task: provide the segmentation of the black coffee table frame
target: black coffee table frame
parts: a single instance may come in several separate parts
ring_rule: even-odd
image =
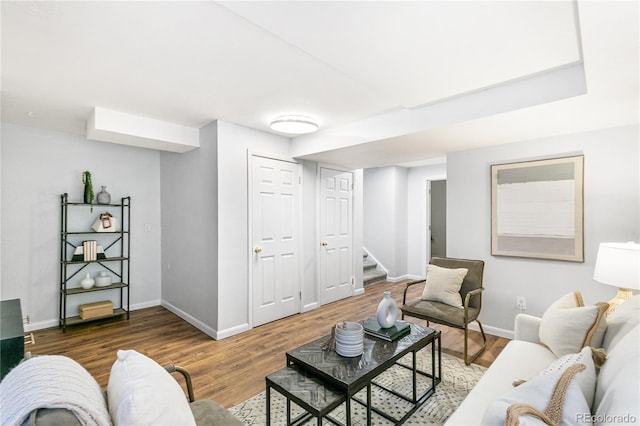
[[[361,356],[350,358],[342,357],[331,351],[324,351],[321,346],[329,336],[321,338],[286,353],[286,357],[288,368],[295,368],[317,378],[328,387],[344,393],[346,425],[351,426],[351,400],[365,406],[367,415],[367,425],[371,424],[372,411],[399,425],[402,424],[432,396],[441,380],[441,331],[411,323],[411,333],[394,342],[389,342],[365,335],[365,351]],[[408,396],[374,382],[375,378],[395,364],[412,371],[412,395]],[[397,419],[377,408],[372,406],[372,386],[378,387],[410,403],[412,407],[401,419]],[[431,373],[417,369],[416,353],[431,344]],[[417,375],[425,376],[431,379],[431,385],[419,395],[417,389]],[[315,414],[308,411],[293,421],[294,424],[302,423]],[[356,393],[366,387],[366,402],[355,398]],[[288,409],[291,397],[285,388],[278,386],[276,390],[286,396]],[[409,354],[412,354],[412,362],[409,366],[397,361]],[[319,424],[323,416],[333,423],[338,422],[327,415],[329,410],[325,410],[318,417]],[[271,401],[267,400],[268,414]],[[266,388],[270,387],[269,380]],[[267,425],[271,420],[267,418]]]

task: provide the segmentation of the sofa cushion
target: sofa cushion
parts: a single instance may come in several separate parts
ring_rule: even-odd
[[[640,377],[640,325],[636,323],[616,344],[611,346],[608,352],[606,361],[599,372],[594,403],[595,424],[631,424],[640,420],[640,388],[638,384]]]
[[[458,408],[447,420],[446,424],[454,426],[467,425],[478,425],[490,403],[497,398],[513,389],[513,382],[520,379],[532,377],[558,358],[546,347],[535,343],[513,340],[508,343],[490,367],[474,387]]]
[[[495,425],[504,424],[509,412],[513,409],[513,416],[519,419],[519,425],[542,425],[546,424],[528,413],[536,412],[548,414],[551,419],[561,419],[561,424],[576,424],[576,413],[589,413],[590,409],[580,388],[574,376],[584,373],[584,364],[573,364],[567,368],[553,369],[545,374],[541,374],[514,388],[491,403],[485,412],[481,425]],[[562,389],[562,381],[568,382],[568,388]],[[549,406],[549,412],[545,412]]]
[[[466,268],[445,268],[429,264],[427,270],[426,282],[421,299],[428,301],[434,301],[444,303],[455,307],[462,308],[462,299],[459,292],[463,281],[468,271]]]
[[[162,367],[154,361],[144,355],[132,350],[118,350],[117,356],[110,373],[107,390],[109,411],[115,425],[195,425],[195,420],[185,395],[177,381]]]
[[[585,370],[575,376],[575,380],[580,388],[591,411],[594,398],[596,383],[596,368],[593,360],[591,347],[585,347],[578,353],[566,355],[554,361],[537,375],[543,375],[550,374],[555,371],[564,371],[572,365],[579,363],[585,365]]]
[[[592,306],[582,306],[582,299],[579,292],[573,292],[562,297],[552,304],[543,315],[539,330],[540,342],[547,346],[558,357],[577,352],[586,346],[600,347],[606,328],[604,317],[608,304],[600,302]]]
[[[607,329],[604,337],[602,347],[609,352],[617,343],[625,335],[637,325],[640,323],[640,295],[635,295],[620,305],[619,307],[606,317]]]

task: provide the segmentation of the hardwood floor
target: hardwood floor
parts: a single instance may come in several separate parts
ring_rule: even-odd
[[[270,323],[232,337],[216,341],[161,306],[131,312],[130,320],[112,320],[85,324],[68,328],[66,334],[58,327],[33,332],[37,343],[24,347],[33,354],[57,354],[69,356],[83,365],[96,379],[101,386],[106,389],[111,366],[115,360],[117,349],[133,349],[150,357],[162,365],[173,363],[187,369],[192,375],[196,399],[211,399],[227,407],[233,406],[265,389],[264,376],[285,366],[285,352],[329,333],[331,326],[341,320],[358,321],[373,315],[384,291],[389,290],[398,304],[402,302],[403,283],[383,283],[367,288],[364,294],[326,305],[318,309]],[[462,359],[463,331],[431,324],[442,331],[442,351]],[[475,363],[488,367],[507,343],[509,339],[488,335],[487,348]],[[478,332],[470,332],[473,340],[469,351],[474,351],[481,339]],[[419,298],[422,286],[414,286],[408,295]]]

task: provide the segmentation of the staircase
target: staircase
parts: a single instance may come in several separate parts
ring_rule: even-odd
[[[365,253],[363,256],[363,288],[386,281],[387,277],[386,272],[382,271],[377,268],[377,263],[373,261],[368,259],[368,255]]]

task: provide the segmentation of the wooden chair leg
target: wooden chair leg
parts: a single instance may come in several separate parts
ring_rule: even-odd
[[[483,340],[483,342],[479,350],[469,358],[468,353],[468,323],[464,329],[464,360],[466,365],[469,365],[485,350],[487,341],[486,336],[481,323],[479,320],[476,320],[479,326],[480,330]]]

